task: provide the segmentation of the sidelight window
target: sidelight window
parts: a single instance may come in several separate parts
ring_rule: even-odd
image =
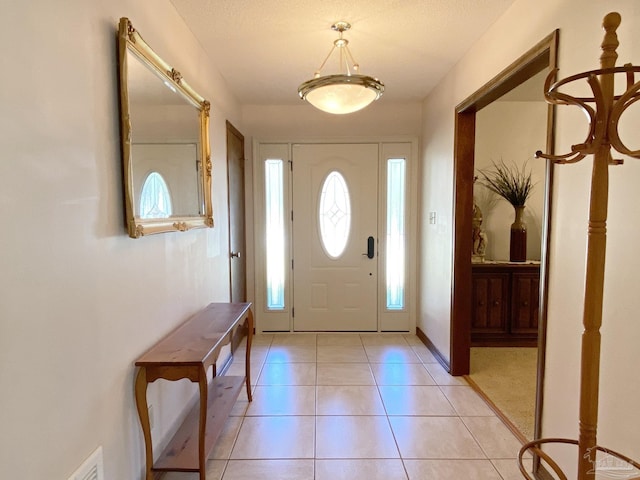
[[[283,159],[266,159],[265,164],[265,173],[266,255],[267,296],[266,300],[267,308],[271,310],[282,310],[285,306],[285,233],[284,210],[284,192]]]
[[[386,243],[386,308],[390,310],[400,310],[405,308],[405,256],[406,244],[405,209],[406,187],[406,160],[402,158],[392,158],[387,160],[387,181],[386,230],[387,234]]]

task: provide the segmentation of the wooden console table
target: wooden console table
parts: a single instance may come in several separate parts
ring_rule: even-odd
[[[253,330],[253,316],[250,303],[212,303],[185,322],[140,357],[134,364],[139,367],[135,384],[136,403],[144,437],[146,452],[146,480],[153,480],[157,472],[175,471],[184,472],[199,472],[199,480],[206,480],[206,461],[242,388],[246,384],[247,397],[251,402],[250,369],[250,355]],[[158,379],[177,380],[185,378],[199,384],[199,401],[189,413],[157,461],[153,463],[153,450],[147,400],[147,386]],[[244,332],[247,336],[245,376],[216,376],[215,363],[223,346],[230,344],[232,353]],[[214,377],[211,382],[207,382],[207,369],[213,366]]]

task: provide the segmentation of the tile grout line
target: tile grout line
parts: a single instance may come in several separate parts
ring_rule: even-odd
[[[426,367],[426,364],[422,357],[416,353],[412,345],[407,342],[414,354],[419,360],[419,364],[425,369],[428,376],[433,380],[434,384],[445,398],[455,414],[454,416],[460,419],[466,430],[483,453],[486,458],[481,460],[489,460],[493,471],[501,478],[505,478],[495,465],[494,460],[501,460],[490,458],[486,451],[464,421],[462,416],[445,393],[442,387],[447,386],[461,386],[459,385],[448,385],[444,383],[440,383],[434,378]],[[401,461],[406,478],[410,477],[404,460],[416,460],[403,457],[398,444],[398,440],[391,424],[391,417],[383,398],[381,390],[382,385],[374,373],[372,359],[367,352],[366,347],[362,344],[364,350],[367,357],[367,362],[368,370],[373,380],[371,387],[375,385],[379,400],[382,404],[387,422],[392,434],[398,455],[398,459]],[[317,440],[318,432],[317,428],[318,416],[318,383],[319,379],[318,364],[318,336],[315,337],[315,361],[313,364],[315,369],[314,394],[314,424],[313,447],[313,478],[315,479],[317,475],[317,464],[318,460],[367,460],[363,458],[347,459],[317,459]],[[220,478],[223,480],[232,459],[230,458],[237,443],[238,437],[247,417],[248,407],[243,414],[241,422],[234,439],[229,456],[225,461],[224,467]],[[270,351],[273,346],[273,338],[268,346],[267,356],[261,361],[258,370],[255,383],[252,390],[255,392],[260,378],[265,371],[268,356]],[[296,364],[301,362],[277,362],[287,364]],[[368,460],[383,460],[385,459],[376,457]],[[293,459],[284,458],[280,460],[304,460],[302,459]],[[291,386],[299,386],[302,384],[292,383]],[[408,362],[397,362],[400,364],[408,365]],[[448,460],[463,460],[455,457]],[[340,415],[348,417],[361,415]],[[260,459],[252,458],[247,460],[262,460]],[[340,363],[354,363],[352,362],[337,362]],[[433,415],[419,415],[431,417]],[[372,345],[375,347],[385,345]],[[430,460],[428,459],[416,459],[419,460]],[[445,460],[443,459],[432,459],[435,460]],[[353,386],[351,382],[348,386]]]
[[[315,375],[314,398],[314,424],[313,447],[313,479],[316,480],[317,474],[317,453],[318,443],[317,439],[318,433],[318,336],[316,336],[315,351],[316,349]]]

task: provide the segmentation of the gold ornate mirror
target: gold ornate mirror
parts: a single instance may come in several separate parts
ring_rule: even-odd
[[[144,235],[173,231],[184,231],[194,228],[213,227],[211,196],[211,166],[209,136],[209,118],[210,104],[189,86],[179,72],[164,62],[146,43],[127,18],[120,18],[118,40],[120,88],[121,136],[124,173],[125,213],[129,237],[138,238]]]

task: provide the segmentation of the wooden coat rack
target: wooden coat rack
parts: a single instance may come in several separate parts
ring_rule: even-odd
[[[596,439],[597,431],[601,333],[606,240],[606,226],[608,202],[608,165],[621,165],[623,160],[613,160],[611,153],[611,148],[622,154],[640,159],[640,150],[629,150],[620,139],[618,129],[619,119],[628,107],[640,99],[640,82],[634,80],[635,73],[640,71],[640,67],[627,64],[621,67],[616,67],[618,40],[616,31],[621,22],[620,13],[613,12],[606,15],[603,21],[605,33],[601,46],[600,69],[584,72],[556,82],[557,69],[550,73],[545,83],[545,97],[548,103],[559,105],[573,105],[578,107],[588,116],[590,123],[588,135],[583,143],[572,146],[570,152],[564,155],[548,155],[538,151],[536,157],[548,159],[558,164],[575,163],[590,155],[594,155],[591,185],[584,303],[580,387],[579,439],[548,438],[535,440],[524,445],[520,451],[518,460],[521,473],[528,479],[534,480],[523,466],[523,454],[528,451],[535,453],[553,470],[560,480],[568,479],[557,463],[540,448],[545,444],[558,443],[578,445],[578,480],[595,479],[596,455],[599,451],[640,470],[640,464],[619,453],[598,446]],[[571,96],[559,91],[560,87],[579,80],[586,80],[594,96],[588,98]],[[616,74],[624,74],[626,78],[626,91],[621,95],[615,95],[614,78]],[[640,479],[637,475],[632,478]]]

